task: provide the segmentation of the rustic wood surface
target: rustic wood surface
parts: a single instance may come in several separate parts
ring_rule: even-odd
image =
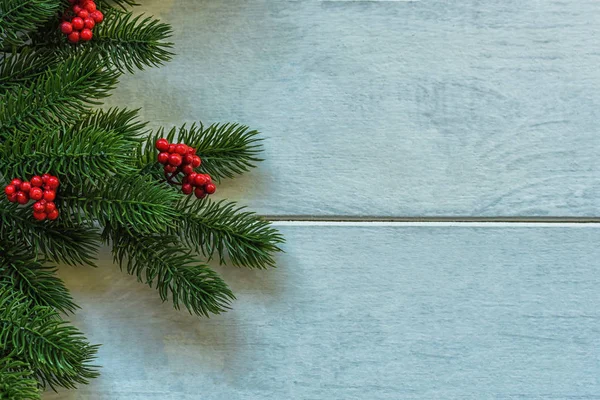
[[[359,226],[282,226],[288,241],[278,269],[267,271],[219,268],[238,296],[232,311],[209,319],[192,317],[160,302],[156,293],[112,266],[107,253],[99,269],[64,268],[60,271],[81,307],[74,320],[94,342],[103,343],[98,362],[103,366],[102,377],[77,391],[46,395],[46,400],[261,399],[576,399],[600,398],[600,276],[598,272],[600,225],[577,227],[492,227],[436,225]]]
[[[387,1],[336,1],[146,0],[140,9],[173,24],[176,59],[165,67],[126,77],[110,103],[143,108],[142,117],[166,127],[194,121],[236,121],[261,130],[267,139],[264,164],[253,173],[218,188],[221,196],[239,199],[263,214],[418,216],[461,215],[600,216],[600,136],[597,131],[600,112],[600,54],[598,50],[600,2],[596,0],[566,1],[461,1],[457,0]]]

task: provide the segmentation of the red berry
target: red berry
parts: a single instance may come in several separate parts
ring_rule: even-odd
[[[35,176],[31,178],[30,182],[32,186],[36,187],[40,187],[43,185],[43,181],[41,177],[39,176]]]
[[[17,191],[16,187],[13,185],[7,185],[4,190],[5,194],[8,196],[10,196],[16,193]]]
[[[171,154],[169,157],[169,164],[173,166],[178,166],[182,164],[182,159],[181,155],[177,154]]]
[[[195,155],[196,152],[195,149],[190,146],[188,146],[188,154],[191,155]]]
[[[27,194],[21,191],[17,193],[17,202],[20,204],[26,204],[29,200],[29,198]]]
[[[46,208],[46,205],[41,201],[37,201],[37,202],[33,204],[33,208],[34,212],[39,213],[44,212]]]
[[[10,185],[14,186],[17,190],[19,189],[22,182],[20,179],[16,178],[10,182]]]
[[[93,35],[92,31],[91,30],[86,28],[81,31],[80,36],[81,40],[85,41],[89,41],[92,39]]]
[[[31,187],[31,183],[26,181],[20,185],[20,190],[26,193],[28,193],[30,191]]]
[[[206,192],[206,193],[211,194],[215,193],[216,189],[216,186],[212,183],[208,183],[204,188]]]
[[[57,209],[55,203],[50,201],[45,204],[45,212],[49,213]]]
[[[196,156],[193,156],[192,166],[195,168],[196,168],[201,165],[201,158],[199,156],[195,155]]]
[[[174,144],[170,144],[168,149],[167,151],[172,154],[175,153],[176,145]]]
[[[175,166],[170,165],[166,165],[164,168],[165,173],[174,173],[177,169],[177,167]]]
[[[168,141],[164,138],[162,138],[157,140],[155,145],[158,151],[159,150],[161,152],[166,152],[168,151],[170,146]]]
[[[197,198],[200,199],[204,198],[206,195],[205,191],[203,189],[198,187],[198,188],[195,189],[194,193]]]
[[[43,190],[38,187],[32,187],[29,193],[29,195],[32,200],[37,200],[35,201],[42,199],[43,195]]]
[[[33,216],[36,220],[42,221],[46,219],[47,218],[47,214],[42,212],[43,213],[39,213],[35,212],[34,211]]]
[[[194,181],[196,187],[201,187],[209,183],[209,180],[207,175],[205,174],[197,174]]]
[[[67,35],[73,32],[73,27],[71,23],[66,21],[62,23],[61,22],[60,28],[62,33]]]
[[[75,43],[79,42],[80,36],[79,32],[75,31],[68,35],[68,39],[71,43]]]
[[[74,30],[78,31],[82,29],[83,29],[84,25],[85,25],[83,19],[80,17],[76,17],[72,19],[71,23]]]
[[[73,12],[76,14],[78,14],[83,8],[79,5],[74,5],[72,8]]]
[[[17,202],[17,193],[14,193],[10,195],[7,195],[7,198],[9,202]]]
[[[184,155],[186,155],[188,150],[187,151],[187,146],[184,144],[177,144],[176,147],[175,152],[183,156]]]
[[[53,176],[51,176],[47,181],[47,186],[51,189],[57,189],[60,183],[57,177]]]
[[[43,193],[43,197],[45,201],[51,202],[55,200],[56,195],[55,191],[51,190],[45,190]]]
[[[84,9],[80,10],[82,11],[77,12],[77,16],[83,20],[90,17],[90,15],[88,11]]]
[[[46,173],[41,176],[43,183],[46,183],[48,179],[49,179],[51,175],[47,173]]]
[[[191,175],[193,172],[194,171],[192,166],[188,164],[182,167],[182,172],[186,175]]]
[[[91,18],[89,17],[84,19],[84,28],[91,29],[93,29],[95,25],[95,21]]]
[[[182,192],[187,195],[191,194],[193,191],[194,190],[191,184],[187,183],[182,185]]]
[[[97,8],[96,4],[92,1],[88,1],[83,4],[83,6],[87,11],[91,13],[97,10]]]
[[[169,159],[169,153],[163,152],[158,154],[157,159],[159,163],[164,164],[168,163]]]
[[[47,218],[50,220],[56,220],[59,216],[59,211],[55,209],[53,211],[49,212],[48,211]]]
[[[195,179],[197,175],[197,173],[193,172],[192,173],[186,176],[186,178],[188,178],[190,183],[195,186]]]
[[[184,156],[183,161],[184,164],[192,164],[194,159],[194,156],[188,154]]]
[[[89,15],[94,19],[94,21],[98,24],[102,22],[104,17],[101,11],[97,10],[93,12]]]

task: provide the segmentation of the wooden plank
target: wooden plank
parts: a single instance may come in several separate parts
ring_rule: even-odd
[[[162,304],[155,293],[118,272],[107,260],[97,269],[62,268],[61,273],[82,308],[74,319],[93,341],[102,343],[99,362],[104,366],[102,376],[80,391],[46,395],[45,399],[129,400],[202,399],[343,399],[562,398],[595,399],[600,397],[600,298],[598,266],[600,225],[536,227],[412,226],[400,224],[385,226],[282,226],[288,241],[278,269],[264,272],[224,267],[220,269],[239,297],[231,312],[204,320],[171,310],[170,304]]]
[[[220,187],[220,195],[242,200],[262,214],[293,215],[367,215],[600,216],[600,138],[597,127],[600,116],[600,57],[596,40],[599,35],[600,2],[594,0],[568,1],[508,1],[466,2],[441,0],[382,2],[250,1],[148,0],[140,9],[174,24],[177,57],[168,66],[125,77],[111,105],[143,106],[143,117],[166,126],[195,121],[237,121],[261,130],[267,138],[264,164],[256,172]]]

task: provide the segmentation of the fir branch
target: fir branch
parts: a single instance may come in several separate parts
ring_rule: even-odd
[[[62,321],[56,311],[49,307],[35,305],[24,297],[6,286],[0,286],[0,323],[3,327],[0,331],[0,349],[12,352],[14,356],[30,364],[32,369],[40,381],[42,386],[74,388],[77,383],[85,384],[91,379],[98,376],[95,366],[91,365],[97,351],[97,346],[89,344],[78,330]]]
[[[118,73],[107,69],[94,53],[88,51],[84,51],[66,59],[55,68],[47,71],[28,86],[23,86],[14,92],[10,92],[0,96],[0,141],[7,135],[6,131],[14,128],[23,129],[39,128],[43,129],[60,122],[65,123],[78,119],[81,114],[86,112],[90,104],[99,104],[97,100],[106,97],[108,93],[116,85]]]
[[[36,27],[53,17],[61,4],[60,0],[2,0],[0,3],[0,49],[6,45],[13,46],[17,46],[22,44],[29,38],[27,33],[36,29]]]
[[[141,169],[146,168],[156,162],[155,141],[164,136],[170,141],[178,140],[195,148],[202,161],[201,170],[209,174],[218,182],[224,177],[231,178],[237,174],[241,174],[254,167],[256,163],[263,160],[257,157],[262,150],[261,143],[262,139],[258,137],[259,131],[251,130],[246,126],[235,124],[214,124],[205,128],[200,122],[198,125],[194,124],[188,128],[184,125],[179,128],[172,128],[167,134],[163,128],[148,137],[145,145],[138,150],[138,165]]]
[[[139,281],[156,287],[162,300],[166,301],[171,298],[174,308],[179,309],[181,305],[185,306],[190,313],[207,316],[211,313],[218,314],[227,310],[234,296],[226,284],[215,272],[205,265],[201,264],[183,248],[174,236],[139,235],[124,229],[115,229],[108,227],[104,235],[113,242],[113,252],[115,261],[130,274],[136,276]]]
[[[6,54],[0,60],[0,96],[10,90],[17,90],[20,86],[25,85],[42,75],[46,70],[57,62],[55,55],[44,49],[36,51],[27,48],[19,53]]]
[[[173,223],[175,212],[172,205],[178,198],[178,194],[173,191],[165,191],[163,186],[153,181],[140,176],[128,176],[108,179],[99,187],[85,186],[81,187],[78,194],[65,194],[57,198],[57,205],[62,213],[68,209],[71,220],[79,224],[91,221],[97,221],[103,226],[123,226],[136,232],[149,233],[165,232],[169,225]]]
[[[129,7],[141,5],[133,0],[97,0],[96,2],[101,10],[104,10],[118,8],[126,11]]]
[[[43,261],[37,259],[34,252],[28,247],[4,240],[0,240],[0,285],[10,286],[37,305],[49,306],[61,312],[74,312],[77,307],[62,281],[55,275],[56,269],[43,265]]]
[[[132,110],[127,108],[121,109],[115,107],[107,110],[98,109],[88,114],[75,125],[73,129],[94,128],[108,132],[112,132],[117,134],[124,139],[131,143],[139,144],[143,140],[141,136],[147,136],[149,130],[146,130],[147,122],[140,122],[138,119],[139,109]]]
[[[193,200],[187,199],[178,203],[178,224],[173,232],[180,234],[185,243],[211,259],[216,252],[221,263],[225,263],[225,255],[229,257],[233,265],[260,269],[270,267],[275,267],[274,253],[282,251],[279,246],[284,240],[282,235],[265,220],[251,212],[243,211],[244,207],[240,207],[232,202],[213,202],[207,199],[201,201]]]
[[[56,221],[41,222],[33,219],[30,208],[20,207],[13,203],[9,203],[3,195],[0,199],[0,241],[19,240],[34,250],[35,254],[42,254],[48,261],[64,263],[70,265],[78,265],[83,264],[94,265],[94,255],[98,252],[99,236],[94,229],[88,226],[65,224],[62,217]]]
[[[112,175],[125,175],[134,172],[131,164],[132,150],[135,148],[129,138],[116,131],[106,131],[93,126],[87,127],[76,127],[72,129],[58,127],[42,132],[37,129],[26,132],[15,131],[7,137],[0,150],[0,173],[7,177],[29,177],[43,173],[50,172],[59,177],[63,183],[77,186],[87,182],[95,183]]]
[[[159,66],[170,60],[173,55],[169,50],[174,44],[164,41],[172,35],[170,26],[150,17],[144,18],[140,15],[134,17],[132,13],[110,12],[103,23],[99,25],[94,33],[94,40],[89,44],[91,48],[109,60],[120,71],[133,73],[135,69],[143,69],[147,67]]]
[[[38,383],[33,377],[33,372],[28,364],[13,359],[9,357],[2,357],[0,360],[0,400],[40,400],[41,393],[38,387]]]

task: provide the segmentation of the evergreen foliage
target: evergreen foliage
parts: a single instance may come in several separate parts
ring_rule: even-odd
[[[100,244],[111,246],[115,262],[129,275],[157,290],[161,299],[201,317],[228,311],[235,297],[227,285],[206,263],[214,258],[221,263],[252,268],[274,267],[283,237],[265,220],[233,202],[188,198],[166,181],[154,145],[159,137],[193,146],[202,160],[200,169],[217,181],[244,173],[260,162],[261,140],[258,132],[240,124],[185,125],[149,131],[136,109],[96,108],[117,84],[120,75],[162,65],[172,58],[171,27],[150,16],[133,16],[134,0],[96,0],[106,19],[97,27],[92,41],[73,46],[58,29],[67,0],[0,0],[0,184],[3,188],[13,178],[29,179],[35,175],[50,173],[61,179],[56,203],[61,215],[57,221],[36,221],[30,208],[11,203],[0,193],[0,399],[40,399],[41,388],[73,388],[97,376],[99,370],[92,365],[98,346],[89,344],[80,331],[61,319],[61,313],[75,313],[77,305],[56,273],[56,265],[93,266]]]

